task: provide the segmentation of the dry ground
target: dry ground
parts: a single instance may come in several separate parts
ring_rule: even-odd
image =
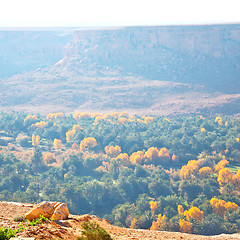
[[[156,239],[162,240],[169,239],[182,240],[180,239],[189,240],[191,239],[196,240],[211,240],[215,239],[220,240],[236,239],[240,239],[240,234],[236,234],[230,235],[223,234],[218,236],[202,236],[182,233],[172,232],[156,231],[137,229],[131,229],[114,226],[110,225],[107,220],[103,220],[95,216],[84,215],[80,216],[76,215],[70,215],[69,219],[65,221],[46,223],[35,227],[29,226],[22,232],[17,235],[20,237],[31,237],[37,240],[44,239],[50,240],[57,239],[65,239],[74,240],[81,235],[81,226],[84,221],[95,221],[109,232],[113,239],[118,240],[142,240],[147,239],[151,240]],[[4,226],[14,228],[18,228],[19,223],[13,221],[13,216],[22,216],[34,206],[30,204],[14,203],[0,202],[0,226]]]

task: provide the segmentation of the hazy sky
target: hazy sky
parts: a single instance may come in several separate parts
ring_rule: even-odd
[[[150,25],[173,24],[220,23],[230,23],[228,22],[240,23],[240,17],[239,10],[240,0],[151,0],[77,0],[2,0],[0,4],[0,26],[89,26],[99,26],[130,25]]]

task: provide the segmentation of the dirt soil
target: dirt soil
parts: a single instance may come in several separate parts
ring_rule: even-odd
[[[17,234],[19,239],[24,238],[33,238],[37,240],[43,239],[52,240],[63,239],[76,240],[77,236],[81,236],[82,226],[83,221],[95,221],[101,226],[111,235],[114,240],[143,240],[147,239],[151,240],[156,239],[162,240],[163,239],[187,240],[191,239],[198,240],[216,239],[217,240],[240,239],[240,234],[233,234],[231,235],[223,234],[216,236],[202,236],[182,233],[174,232],[157,231],[137,229],[131,229],[118,227],[113,225],[109,224],[107,220],[103,220],[96,216],[86,214],[81,216],[75,215],[70,215],[68,220],[62,221],[54,221],[33,227],[28,225],[23,232]],[[19,226],[19,222],[16,222],[12,219],[17,216],[24,216],[26,212],[28,212],[35,205],[29,204],[6,202],[0,202],[0,227],[3,226],[10,228],[17,229]]]

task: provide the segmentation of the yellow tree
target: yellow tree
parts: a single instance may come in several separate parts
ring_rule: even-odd
[[[161,214],[159,214],[158,217],[157,221],[153,221],[152,223],[152,227],[151,225],[150,230],[158,230],[163,229],[166,223],[166,216]]]
[[[62,148],[62,143],[60,139],[56,139],[55,137],[53,144],[53,147],[57,150],[63,149]]]
[[[47,123],[48,122],[42,121],[36,123],[31,125],[32,128],[44,129],[46,127]]]
[[[180,215],[184,215],[184,209],[182,205],[178,205],[178,214]]]
[[[182,167],[180,171],[180,176],[185,179],[189,178],[190,177],[192,176],[190,175],[197,175],[199,168],[198,163],[199,165],[198,161],[194,160],[190,160],[189,162],[188,160],[188,164],[183,166]]]
[[[136,228],[137,219],[135,218],[134,217],[131,221],[130,229],[131,228],[133,228],[131,229]]]
[[[191,233],[191,223],[190,222],[183,220],[185,219],[180,219],[179,222],[180,231],[186,233]]]
[[[150,208],[152,212],[152,215],[154,215],[154,214],[157,209],[157,202],[155,201],[150,201],[149,204],[150,204]]]
[[[230,169],[224,168],[220,170],[219,173],[217,181],[218,181],[221,186],[231,183],[233,183],[233,176],[231,172],[228,170]]]
[[[144,158],[144,153],[142,151],[138,151],[133,153],[132,153],[130,157],[130,160],[132,164],[141,164]]]
[[[32,138],[32,145],[35,146],[39,145],[40,143],[40,136],[38,135],[35,136],[33,133]]]
[[[160,230],[158,222],[154,221],[153,221],[151,226],[150,229],[150,230],[154,230],[159,231]]]
[[[75,130],[71,130],[67,132],[66,133],[66,141],[69,142],[73,141],[76,131]]]
[[[222,169],[226,167],[229,163],[230,162],[225,159],[224,159],[220,161],[219,161],[217,165],[215,167],[215,172],[217,172],[217,173]]]
[[[27,115],[27,116],[24,120],[24,122],[28,120],[29,119],[39,120],[38,119],[36,116],[37,115]]]
[[[203,168],[199,169],[199,174],[202,178],[206,178],[210,176],[213,172],[211,168],[209,167],[201,167]]]
[[[80,150],[83,151],[89,150],[89,148],[93,148],[93,147],[97,146],[97,142],[95,138],[89,137],[87,138],[85,138],[81,141],[80,146]]]
[[[159,226],[159,228],[163,228],[166,223],[166,215],[159,214],[158,217],[157,222]]]
[[[158,156],[161,160],[165,161],[169,161],[170,159],[170,157],[169,152],[167,148],[163,147],[164,148],[161,148],[158,154]]]
[[[145,123],[152,123],[154,119],[153,117],[145,117],[144,120]]]
[[[113,146],[106,146],[105,149],[106,154],[111,157],[117,157],[121,152],[121,147],[117,145],[115,147]]]
[[[150,160],[152,161],[154,160],[158,160],[159,158],[158,153],[159,155],[159,152],[157,148],[156,147],[152,147],[148,149],[145,153],[145,157]]]
[[[184,212],[184,217],[185,215],[187,220],[193,219],[199,221],[201,221],[202,220],[204,215],[203,210],[202,212],[199,208],[195,207],[191,207],[189,210]]]
[[[183,165],[180,171],[180,174],[181,178],[186,179],[190,178],[191,175],[188,167],[186,166],[188,165],[184,165],[184,167]]]
[[[235,211],[238,209],[238,205],[236,203],[232,202],[227,202],[223,200],[215,198],[212,198],[210,201],[211,204],[214,212],[219,215],[222,216],[224,216],[228,210],[229,211],[231,208],[234,212]]]
[[[227,202],[226,205],[227,210],[229,211],[230,209],[234,211],[236,211],[238,209],[238,205],[236,203],[232,202]]]
[[[43,154],[43,159],[45,163],[46,164],[50,164],[56,162],[56,160],[53,153],[48,152],[48,153]]]
[[[118,123],[123,125],[126,124],[132,120],[125,118],[121,117],[123,118],[119,118],[118,121]]]
[[[126,166],[130,166],[131,164],[130,159],[127,153],[123,153],[119,154],[116,158],[118,160],[119,160],[122,165]]]
[[[72,129],[73,129],[73,131],[77,132],[83,129],[80,125],[74,125]]]

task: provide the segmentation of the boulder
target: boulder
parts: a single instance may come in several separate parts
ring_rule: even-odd
[[[85,215],[77,216],[76,220],[81,221],[88,221],[92,219],[90,215],[88,214],[83,214]]]
[[[50,218],[54,212],[54,207],[51,203],[47,202],[43,202],[41,203],[27,213],[26,212],[26,217],[29,221],[33,221],[31,220],[36,219],[40,217],[41,215],[47,218]]]
[[[69,212],[68,208],[68,204],[66,203],[62,203],[59,205],[55,205],[58,207],[56,207],[54,212],[52,216],[52,220],[64,220],[68,219]]]

